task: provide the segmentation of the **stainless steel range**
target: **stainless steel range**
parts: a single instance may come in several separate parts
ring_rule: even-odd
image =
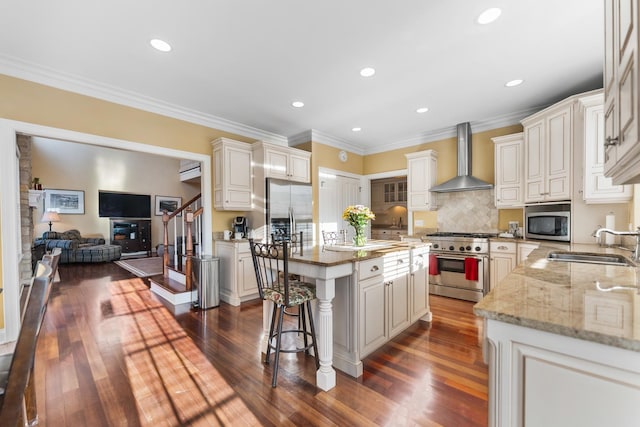
[[[432,243],[429,273],[429,283],[430,293],[454,298],[478,302],[489,289],[489,238],[496,234],[484,233],[470,233],[438,232],[425,236]]]

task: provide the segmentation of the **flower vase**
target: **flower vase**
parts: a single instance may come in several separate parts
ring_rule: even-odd
[[[367,238],[365,232],[365,228],[364,226],[356,225],[355,227],[354,225],[355,233],[355,234],[353,238],[353,243],[354,247],[361,247],[367,244]]]

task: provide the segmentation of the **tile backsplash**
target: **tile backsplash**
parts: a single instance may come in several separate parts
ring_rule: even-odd
[[[443,231],[466,232],[497,232],[499,219],[498,210],[495,206],[494,201],[494,189],[489,190],[483,190],[465,191],[445,193],[437,193],[437,216],[438,230]]]

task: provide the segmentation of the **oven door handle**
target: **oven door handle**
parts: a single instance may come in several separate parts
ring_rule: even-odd
[[[474,254],[466,255],[444,254],[436,253],[438,254],[434,254],[438,259],[442,258],[443,259],[448,259],[463,260],[467,258],[476,258],[480,260],[487,257],[487,255],[482,255]]]

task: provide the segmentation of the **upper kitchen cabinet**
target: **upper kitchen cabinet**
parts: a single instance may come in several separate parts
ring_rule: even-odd
[[[251,210],[253,189],[252,178],[252,153],[250,144],[225,138],[219,138],[213,141],[214,171],[214,208],[220,210],[233,210],[244,211]]]
[[[628,185],[613,185],[612,179],[604,176],[605,150],[604,111],[604,96],[602,92],[579,98],[584,124],[584,142],[583,197],[586,204],[597,203],[611,203],[628,202],[632,196],[632,187]]]
[[[411,153],[405,155],[407,159],[408,180],[407,184],[408,188],[407,205],[408,210],[415,211],[435,210],[436,206],[436,200],[435,195],[430,192],[431,187],[435,185],[437,172],[437,151],[429,150],[419,152]]]
[[[567,99],[522,120],[524,131],[525,175],[524,183],[525,203],[570,200],[571,194],[572,125],[573,99]]]
[[[521,207],[524,203],[524,166],[523,145],[524,141],[523,132],[492,138],[494,143],[495,181],[495,204],[496,208],[502,208]]]
[[[275,178],[298,182],[309,183],[311,180],[310,161],[311,153],[299,149],[262,142],[258,142],[254,144],[254,156],[259,161],[263,161],[265,177]]]
[[[606,148],[604,172],[606,176],[611,177],[614,184],[625,184],[640,183],[640,139],[638,97],[638,51],[639,45],[638,18],[638,0],[605,0],[605,55],[604,59],[605,135],[604,143]]]

